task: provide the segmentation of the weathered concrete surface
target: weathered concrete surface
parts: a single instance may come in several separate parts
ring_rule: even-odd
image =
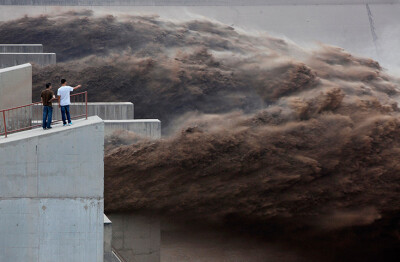
[[[109,136],[114,132],[119,130],[123,130],[133,132],[138,135],[154,139],[158,139],[161,138],[161,121],[157,119],[140,119],[136,120],[104,120],[105,128],[105,136]]]
[[[32,67],[29,63],[24,65],[16,66],[3,69],[0,69],[0,110],[19,106],[29,104],[32,102]],[[29,126],[31,118],[31,112],[30,108],[20,108],[22,109],[15,110],[11,113],[6,115],[7,130],[17,129],[20,126]],[[4,133],[4,123],[3,116],[1,113],[0,120],[0,133]]]
[[[40,66],[44,66],[56,64],[56,54],[54,53],[0,53],[0,68],[10,67],[27,63],[32,63],[36,64]]]
[[[63,127],[59,125],[54,125],[52,130],[45,131],[40,128],[11,135],[7,138],[0,138],[0,261],[27,262],[51,262],[55,261],[64,262],[98,262],[103,260],[104,214],[104,160],[104,123],[99,117],[92,117],[87,120],[77,120],[72,127]]]
[[[125,260],[129,262],[160,262],[160,221],[156,217],[133,214],[124,214],[108,214],[108,216],[111,220],[113,224],[113,234],[112,245]]]
[[[24,65],[15,66],[7,68],[0,69],[0,110],[18,106],[32,103],[32,66],[29,64],[22,64]]]
[[[127,102],[89,102],[88,105],[88,116],[93,116],[97,115],[104,120],[117,120],[134,119],[134,107],[133,103]],[[85,114],[86,110],[86,105],[83,103],[72,103],[70,106],[71,115],[76,115]],[[54,103],[53,115],[53,119],[61,120],[61,112],[59,108]],[[42,112],[42,105],[36,105],[33,111],[36,112]],[[34,120],[41,120],[41,115],[36,113]],[[57,89],[54,89],[55,94],[57,93]],[[90,100],[90,90],[88,95]],[[36,98],[36,100],[40,101],[40,98]],[[73,101],[73,97],[71,97],[72,102]]]
[[[83,198],[68,198],[64,199],[54,198],[14,198],[4,199],[0,198],[0,261],[26,262],[31,261],[49,262],[60,261],[68,262],[72,261],[83,262],[90,261],[97,262],[102,260],[102,237],[103,233],[99,226],[103,222],[97,218],[102,217],[103,205],[103,200]]]
[[[41,44],[0,44],[0,53],[43,53],[43,45]]]

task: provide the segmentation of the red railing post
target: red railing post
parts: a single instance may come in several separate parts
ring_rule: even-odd
[[[5,111],[3,111],[3,118],[4,128],[5,132],[4,130],[5,134],[5,138],[7,138],[7,127],[5,117]]]
[[[88,103],[87,95],[87,91],[85,91],[85,100],[86,114],[86,120],[88,117],[88,107],[87,103]]]

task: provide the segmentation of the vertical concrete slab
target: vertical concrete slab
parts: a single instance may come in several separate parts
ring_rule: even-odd
[[[0,44],[0,53],[43,53],[43,45],[41,44]]]
[[[32,103],[32,65],[28,63],[26,64],[0,69],[0,110],[18,106]]]
[[[11,108],[32,103],[32,66],[29,64],[25,64],[3,69],[0,69],[0,110]],[[4,115],[6,118],[7,130],[16,129],[23,126],[25,127],[30,125],[31,118],[31,108],[20,108]],[[0,133],[4,133],[4,123],[3,116],[1,113],[0,120]]]
[[[54,53],[0,53],[0,68],[10,67],[27,63],[32,63],[36,64],[40,66],[44,66],[56,64],[56,54]]]
[[[7,138],[0,137],[0,261],[29,262],[96,262],[103,261],[104,214],[104,125],[101,119],[97,117],[92,117],[87,120],[76,120],[73,127],[63,127],[59,125],[54,125],[52,130],[45,131],[38,129],[18,133],[11,135]]]
[[[153,139],[157,139],[161,138],[161,121],[157,119],[139,119],[135,120],[104,120],[105,126],[105,136],[113,135],[113,132],[120,130],[128,131],[136,133],[137,135],[147,137]]]

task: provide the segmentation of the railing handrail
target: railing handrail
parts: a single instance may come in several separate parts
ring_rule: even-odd
[[[0,121],[2,118],[4,127],[4,132],[1,132],[1,128],[0,131],[0,135],[4,135],[6,139],[7,138],[7,134],[26,130],[37,127],[41,127],[37,123],[36,125],[32,125],[32,120],[30,120],[31,122],[29,126],[25,126],[25,127],[8,131],[7,132],[7,128],[6,113],[7,113],[9,118],[10,111],[34,106],[42,104],[42,102],[35,102],[29,104],[11,108],[3,109],[0,110]],[[82,117],[86,117],[87,120],[88,118],[88,102],[87,91],[77,93],[70,95],[70,97],[74,97],[80,95],[84,95],[84,103],[82,100],[82,102],[85,106],[85,113],[83,114],[71,117],[71,119],[76,119]],[[54,121],[56,120],[52,120],[52,123],[56,123],[60,121],[62,120],[60,120]]]
[[[29,104],[16,107],[13,108],[1,109],[0,112],[13,110],[18,109],[25,107],[31,106],[39,104],[42,104],[42,102],[34,102],[30,104]],[[84,92],[76,93],[69,96],[71,97],[87,93],[87,91],[85,91]]]
[[[117,250],[116,247],[115,249],[113,245],[112,247],[112,251],[121,262],[127,262],[123,257]]]

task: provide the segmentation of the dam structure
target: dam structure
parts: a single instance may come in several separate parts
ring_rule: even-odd
[[[115,131],[124,130],[153,139],[161,138],[161,122],[156,119],[146,120],[134,119],[134,106],[131,102],[115,103],[87,103],[87,92],[74,95],[86,97],[86,101],[73,104],[72,116],[78,116],[70,127],[63,127],[61,122],[53,118],[53,128],[46,131],[40,128],[41,122],[38,117],[43,112],[40,103],[32,103],[32,65],[30,63],[0,69],[0,231],[0,261],[33,262],[71,261],[84,262],[107,262],[130,261],[160,262],[160,226],[159,221],[147,216],[110,214],[111,222],[104,214],[104,144],[107,126],[109,136]],[[59,108],[54,105],[54,112]]]

